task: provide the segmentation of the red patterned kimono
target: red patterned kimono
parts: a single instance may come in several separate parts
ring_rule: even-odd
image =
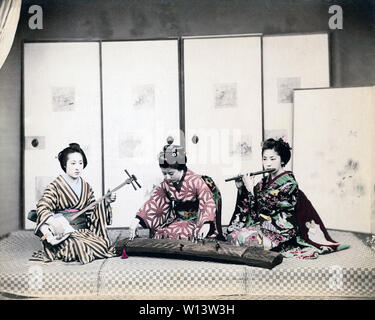
[[[141,219],[141,226],[151,229],[151,237],[156,238],[169,238],[186,240],[193,237],[197,237],[199,231],[203,224],[208,223],[211,225],[210,231],[207,237],[212,238],[217,235],[216,218],[216,207],[212,192],[200,175],[194,173],[188,169],[183,175],[178,184],[169,182],[165,180],[158,186],[151,197],[140,209],[137,214],[137,218]]]

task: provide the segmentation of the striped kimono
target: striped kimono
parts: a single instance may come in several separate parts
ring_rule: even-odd
[[[106,225],[111,223],[111,208],[102,201],[93,208],[85,213],[86,216],[87,228],[76,230],[65,240],[54,246],[50,245],[45,239],[42,243],[46,257],[45,261],[62,260],[65,262],[78,261],[83,264],[89,263],[98,258],[108,258],[116,255],[108,237]],[[40,227],[54,212],[61,211],[68,209],[74,209],[81,210],[86,207],[91,203],[95,201],[94,193],[89,184],[81,179],[82,185],[82,189],[80,199],[61,175],[51,182],[47,187],[42,197],[37,204],[37,216],[36,227],[34,231],[36,235],[41,236]]]

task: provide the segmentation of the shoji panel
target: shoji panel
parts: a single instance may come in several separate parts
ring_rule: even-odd
[[[303,35],[294,35],[264,36],[263,40],[264,104],[264,123],[265,139],[272,137],[286,136],[291,144],[293,140],[292,134],[293,118],[293,88],[316,88],[329,87],[330,83],[329,78],[329,57],[328,34],[305,34]],[[286,166],[290,168],[292,161]]]
[[[117,192],[117,199],[113,206],[113,227],[119,227],[127,226],[138,210],[151,194],[153,187],[162,181],[162,175],[158,163],[158,154],[166,143],[167,136],[173,136],[176,144],[180,143],[179,124],[178,46],[177,40],[155,40],[147,41],[105,42],[102,45],[103,91],[104,158],[105,187],[112,189],[127,178],[124,169],[137,176],[142,188],[136,192],[129,184]]]
[[[261,39],[258,35],[250,37],[183,39],[184,55],[185,117],[187,155],[188,159],[188,167],[197,173],[211,176],[217,184],[223,196],[223,203],[222,224],[228,224],[234,209],[236,198],[236,188],[233,182],[224,182],[226,178],[242,173],[261,170],[262,115],[261,96]],[[198,136],[198,142],[192,138]]]
[[[27,219],[28,210],[34,209],[46,186],[56,177],[63,172],[57,158],[58,153],[72,142],[78,142],[86,153],[88,160],[88,165],[81,176],[92,186],[97,197],[101,196],[102,188],[101,157],[100,78],[99,43],[81,43],[26,43],[24,47],[24,127],[25,139],[24,164],[25,228],[34,228],[34,224]]]
[[[374,122],[375,116],[374,102],[375,94],[375,87],[359,87],[355,88],[346,88],[299,90],[295,90],[294,137],[294,171],[300,187],[310,199],[327,227],[337,229],[364,232],[374,232],[375,202],[375,172],[374,168],[375,158],[375,126]]]

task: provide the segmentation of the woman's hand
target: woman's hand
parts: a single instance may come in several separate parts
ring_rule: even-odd
[[[130,231],[130,234],[129,239],[132,240],[138,235],[137,229],[139,225],[140,221],[138,218],[133,218],[129,227]]]
[[[108,204],[109,204],[115,201],[116,199],[116,194],[111,192],[110,191],[108,188],[106,199],[105,199]]]
[[[246,188],[249,193],[253,194],[254,184],[254,177],[251,177],[247,174],[242,177],[243,184],[244,184]]]
[[[208,223],[203,224],[202,226],[198,232],[198,239],[202,239],[206,238],[207,235],[210,230],[210,224]]]
[[[252,194],[254,186],[254,180],[253,178],[248,176],[248,174],[246,174],[244,175],[238,179],[235,180],[235,184],[237,188],[241,191],[242,187],[245,185],[246,188],[248,192]]]
[[[242,177],[239,177],[241,178],[235,180],[235,184],[238,189],[241,189],[243,187],[244,183]]]

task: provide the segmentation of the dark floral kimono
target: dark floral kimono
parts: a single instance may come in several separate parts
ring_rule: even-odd
[[[317,258],[319,254],[327,253],[348,248],[348,245],[338,243],[330,237],[319,216],[307,198],[299,188],[292,171],[286,171],[272,179],[270,176],[263,178],[254,188],[254,195],[248,192],[245,186],[238,190],[236,206],[227,231],[227,240],[232,244],[243,246],[257,246],[269,250],[280,252],[286,257],[295,257],[303,259],[310,258]]]
[[[228,228],[228,241],[233,244],[247,246],[260,246],[266,249],[271,249],[280,246],[284,243],[289,242],[295,238],[297,233],[298,227],[294,213],[298,195],[298,185],[292,173],[289,171],[278,176],[270,181],[268,177],[261,180],[254,188],[254,196],[246,190],[245,185],[240,189],[238,193],[235,211]]]

